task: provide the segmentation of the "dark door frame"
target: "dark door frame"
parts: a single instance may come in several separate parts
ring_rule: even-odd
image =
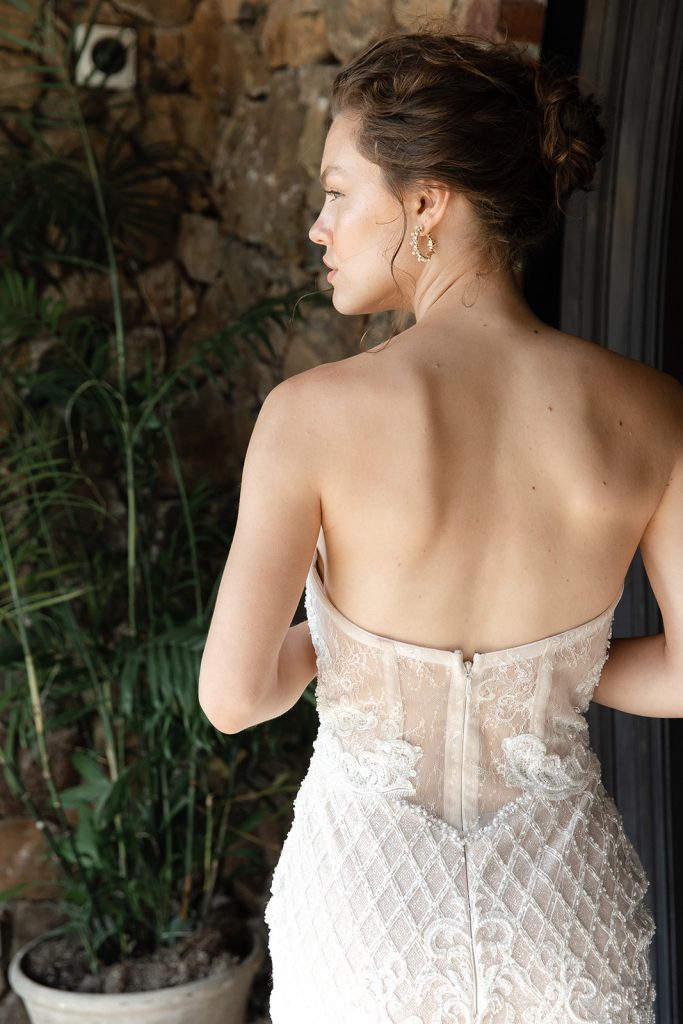
[[[573,195],[557,237],[529,265],[524,284],[530,303],[547,322],[627,356],[667,370],[666,289],[672,285],[670,224],[680,223],[680,215],[672,218],[676,178],[681,185],[683,173],[674,166],[681,153],[680,132],[683,97],[683,4],[678,0],[582,0],[570,5],[564,0],[548,0],[541,57],[554,57],[569,70],[579,71],[585,88],[601,101],[608,142],[592,192]],[[603,782],[617,803],[626,831],[638,851],[651,883],[647,898],[658,923],[650,957],[657,992],[656,1017],[659,1024],[678,1024],[683,1020],[677,976],[683,950],[677,948],[675,904],[683,891],[681,839],[683,825],[672,821],[672,760],[671,736],[682,739],[678,722],[633,716],[593,704],[588,715],[592,743],[603,765]],[[613,637],[646,635],[662,631],[661,617],[638,552],[627,574],[625,591],[615,616]],[[683,926],[677,942],[683,946]]]

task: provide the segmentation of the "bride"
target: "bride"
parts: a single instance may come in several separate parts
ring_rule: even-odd
[[[273,881],[267,912],[273,968],[272,1023],[316,1021],[469,1022],[536,1021],[653,1022],[654,991],[647,958],[655,925],[644,898],[648,882],[589,747],[584,713],[591,701],[642,716],[683,716],[683,400],[674,377],[544,324],[528,306],[518,283],[526,254],[552,232],[573,191],[590,189],[605,140],[597,103],[576,81],[528,59],[513,46],[451,35],[402,32],[369,46],[338,74],[320,172],[326,199],[308,237],[321,248],[336,311],[344,316],[393,310],[410,314],[413,324],[375,347],[301,373],[276,385],[260,409],[245,460],[238,518],[202,660],[199,703],[216,728],[231,734],[286,713],[315,677],[320,730]],[[629,566],[639,546],[666,630],[655,636],[611,640],[611,622]],[[305,585],[307,620],[290,625]]]

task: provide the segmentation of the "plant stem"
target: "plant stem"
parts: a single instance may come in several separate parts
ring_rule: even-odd
[[[182,901],[179,916],[184,921],[188,914],[192,883],[192,871],[194,840],[194,826],[197,783],[196,772],[196,747],[193,743],[191,748],[188,767],[188,783],[187,798],[188,802],[186,839],[184,863],[184,875]]]
[[[209,791],[206,795],[205,801],[206,813],[206,826],[204,848],[204,873],[203,896],[201,911],[202,920],[208,911],[212,894],[211,875],[211,850],[213,826],[213,793]]]
[[[37,676],[24,619],[25,613],[19,592],[15,570],[3,518],[0,513],[0,541],[7,580],[15,609],[20,642],[22,648],[31,702],[34,730],[36,737],[42,776],[46,784],[51,803],[62,828],[69,841],[75,862],[87,887],[87,876],[73,838],[73,830],[67,818],[58,792],[55,786],[50,767],[45,736],[43,712]],[[42,815],[36,810],[36,822],[44,825]],[[7,763],[3,754],[1,759],[4,767]],[[17,774],[16,781],[20,785]]]
[[[196,613],[199,621],[203,613],[203,604],[201,594],[201,584],[196,547],[196,543],[182,470],[171,432],[167,425],[164,425],[163,432],[167,442],[178,489],[190,547],[190,554],[194,587]]]
[[[204,904],[202,917],[207,911],[214,893],[218,872],[220,862],[224,845],[229,813],[232,801],[231,798],[227,798],[224,803],[220,819],[216,844],[212,860],[209,883],[205,889]]]

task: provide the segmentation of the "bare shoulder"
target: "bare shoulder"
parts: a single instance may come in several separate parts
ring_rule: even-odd
[[[666,433],[662,435],[670,444],[674,459],[678,463],[683,462],[683,384],[673,375],[654,369],[654,378],[651,374],[646,380],[650,389],[648,396],[652,402],[653,414],[656,418],[656,422]]]
[[[654,386],[657,380],[675,379],[668,374],[639,360],[615,351],[607,347],[582,337],[557,330],[551,330],[554,336],[581,351],[588,357],[604,361],[605,365],[612,367],[615,373],[621,372],[625,374],[640,375],[643,381],[652,381]]]
[[[351,386],[354,372],[348,365],[352,360],[343,359],[317,365],[283,379],[268,394],[263,406],[269,404],[283,423],[287,422],[291,430],[306,435],[306,441],[311,449],[320,446],[322,453],[329,453],[329,443],[344,427],[345,418],[350,422],[354,419],[351,400],[357,390]]]
[[[280,393],[281,397],[295,404],[299,403],[304,407],[309,407],[316,411],[331,411],[347,390],[354,372],[350,366],[353,362],[352,357],[319,364],[285,378],[269,393],[269,397],[276,392]]]
[[[331,410],[337,407],[337,403],[343,404],[353,400],[357,390],[362,388],[364,382],[370,384],[376,379],[374,360],[368,357],[368,351],[363,351],[335,360],[321,363],[289,378],[285,382],[325,404],[329,404]]]
[[[595,378],[597,384],[608,390],[612,388],[628,393],[636,405],[656,410],[656,420],[667,419],[672,428],[683,429],[683,387],[676,377],[664,371],[583,338],[554,330],[554,335],[566,346]]]

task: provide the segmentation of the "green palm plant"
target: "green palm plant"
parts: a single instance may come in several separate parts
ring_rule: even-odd
[[[186,361],[154,368],[148,352],[139,372],[127,368],[119,267],[140,255],[139,239],[162,229],[169,213],[155,195],[155,181],[167,165],[177,167],[178,153],[164,148],[131,151],[116,131],[99,156],[91,143],[85,106],[98,98],[75,87],[67,70],[75,49],[73,28],[63,41],[56,30],[52,4],[7,0],[6,6],[36,21],[25,39],[0,30],[0,37],[26,46],[45,85],[39,111],[14,117],[14,139],[0,150],[0,356],[2,362],[0,442],[0,656],[3,684],[0,700],[0,764],[7,786],[43,831],[51,858],[61,871],[65,929],[76,930],[93,972],[106,963],[156,949],[202,922],[216,889],[222,857],[239,842],[258,848],[257,824],[267,817],[288,812],[278,795],[297,789],[286,772],[259,768],[279,726],[226,740],[200,713],[196,697],[199,664],[230,536],[215,526],[225,500],[206,479],[188,488],[172,427],[177,410],[204,380],[230,379],[247,351],[269,349],[272,327],[286,328],[299,313],[295,292],[263,302],[199,341]],[[60,264],[104,275],[111,298],[111,319],[71,311],[64,299],[44,294]],[[72,760],[81,782],[60,791],[52,776],[47,737],[65,724],[74,728],[79,739]],[[41,131],[56,124],[71,126],[81,146],[67,156],[53,152]],[[26,789],[19,768],[21,750],[32,750],[41,769],[46,792],[40,797]],[[160,466],[170,466],[173,488],[163,484]],[[228,513],[237,510],[235,486]]]
[[[172,433],[173,414],[182,392],[195,386],[198,365],[211,374],[208,352],[227,360],[226,338],[249,335],[248,318],[203,341],[185,365],[152,376],[150,367],[129,382],[126,399],[106,379],[107,326],[76,316],[61,326],[57,304],[35,300],[35,286],[6,269],[0,279],[0,337],[7,339],[13,318],[8,296],[17,297],[15,331],[23,340],[50,330],[60,357],[40,370],[16,370],[2,379],[4,407],[16,410],[0,447],[0,566],[0,658],[5,680],[0,709],[6,727],[0,760],[8,786],[42,828],[62,875],[69,928],[77,929],[94,971],[100,964],[157,948],[200,922],[214,895],[220,861],[237,837],[252,836],[260,820],[277,812],[271,796],[288,791],[287,772],[240,793],[239,767],[262,747],[261,730],[252,730],[253,751],[245,749],[243,737],[229,742],[201,715],[196,698],[199,665],[219,578],[214,553],[226,551],[226,540],[214,527],[216,488],[203,480],[188,491]],[[80,743],[72,759],[82,783],[58,793],[51,774],[45,735],[66,725],[77,725]],[[35,749],[48,793],[43,807],[23,787],[17,765],[21,749]],[[177,484],[174,498],[159,495],[149,468],[159,464],[161,447],[168,452]],[[123,499],[114,513],[101,491],[100,458],[107,453],[107,478],[119,479]],[[279,322],[284,299],[260,306],[259,331],[269,315]],[[97,375],[78,351],[79,342],[101,371]],[[203,598],[206,579],[215,581],[208,601]],[[125,499],[136,505],[134,520]]]

